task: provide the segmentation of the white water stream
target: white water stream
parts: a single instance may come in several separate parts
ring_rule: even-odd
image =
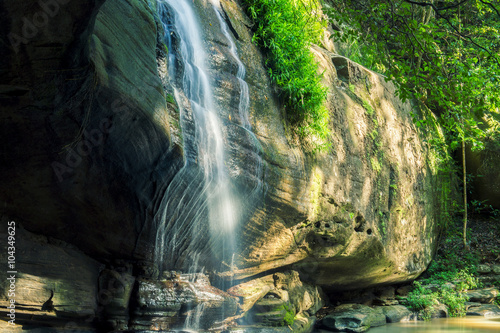
[[[218,106],[214,103],[212,82],[207,65],[208,61],[201,29],[191,0],[157,0],[157,8],[165,33],[165,43],[168,49],[168,59],[169,79],[174,89],[174,96],[179,107],[180,126],[183,134],[184,165],[167,188],[155,218],[157,232],[155,246],[155,260],[161,269],[178,269],[191,273],[202,272],[208,258],[214,257],[214,249],[222,251],[216,255],[219,265],[233,266],[235,248],[235,229],[244,215],[240,194],[235,190],[225,164],[227,158],[224,146],[223,123],[219,120]],[[249,202],[249,198],[262,194],[262,164],[260,156],[260,144],[252,132],[248,117],[249,101],[249,89],[244,79],[246,72],[245,67],[238,56],[237,49],[225,23],[214,3],[215,13],[219,20],[221,31],[227,39],[231,54],[238,66],[236,75],[240,89],[238,110],[241,126],[251,141],[253,158],[256,162],[251,176],[254,180],[250,193],[245,193],[245,203]],[[200,319],[205,307],[202,303],[190,310],[185,323],[185,329],[197,331],[200,327]]]

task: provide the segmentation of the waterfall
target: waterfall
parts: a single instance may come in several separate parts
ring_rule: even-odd
[[[238,109],[241,125],[245,132],[251,147],[253,169],[250,176],[252,180],[251,182],[253,186],[246,195],[248,205],[247,210],[252,210],[251,204],[259,201],[264,189],[262,180],[263,176],[262,148],[260,143],[252,131],[248,116],[250,104],[249,86],[245,80],[246,69],[238,54],[237,48],[234,40],[230,32],[227,24],[219,10],[221,9],[219,0],[211,0],[214,10],[219,22],[221,30],[227,41],[230,52],[237,65],[237,70],[236,77],[238,81],[240,90]],[[230,265],[231,269],[234,269],[234,253]]]
[[[238,55],[235,43],[228,31],[228,27],[214,4],[215,12],[219,20],[222,33],[226,37],[231,54],[237,64],[236,76],[240,89],[238,109],[240,124],[231,123],[240,139],[249,141],[247,154],[252,166],[245,165],[251,171],[242,176],[246,190],[236,189],[225,165],[230,158],[224,147],[224,128],[217,111],[218,107],[214,100],[212,82],[207,65],[208,61],[198,20],[192,7],[193,0],[157,0],[157,8],[164,30],[165,43],[168,49],[168,63],[169,79],[174,91],[174,96],[179,108],[179,117],[183,140],[184,164],[167,188],[154,219],[156,225],[155,260],[161,269],[178,269],[191,274],[202,272],[207,264],[222,270],[234,268],[236,246],[235,235],[240,222],[253,213],[255,198],[262,198],[262,149],[259,142],[251,130],[251,126],[248,118],[249,104],[249,89],[245,80],[246,70]],[[186,329],[197,330],[204,307],[203,303],[190,310],[185,325]],[[242,190],[246,206],[242,206]]]
[[[237,48],[235,43],[229,32],[228,27],[222,16],[217,8],[217,4],[214,4],[214,10],[217,17],[221,26],[221,30],[226,38],[229,44],[229,48],[232,55],[237,64],[237,71],[236,76],[238,80],[240,88],[239,111],[240,118],[243,126],[246,130],[251,130],[251,126],[249,122],[248,116],[249,102],[249,92],[248,85],[245,80],[246,70],[244,65],[238,55]]]
[[[198,20],[188,0],[158,0],[158,10],[164,26],[166,43],[169,48],[169,73],[174,89],[174,94],[180,110],[180,121],[183,137],[185,164],[167,189],[155,219],[158,231],[156,242],[156,259],[165,266],[189,269],[193,263],[186,262],[185,258],[178,257],[180,253],[190,257],[197,256],[210,257],[209,248],[215,242],[223,242],[226,249],[222,255],[226,261],[233,255],[229,252],[234,246],[232,242],[232,234],[238,218],[238,206],[237,197],[233,192],[230,178],[224,164],[225,157],[222,125],[218,117],[214,103],[212,89],[206,66],[207,61]],[[178,61],[182,64],[182,77],[175,81]],[[179,90],[186,98],[181,98]]]

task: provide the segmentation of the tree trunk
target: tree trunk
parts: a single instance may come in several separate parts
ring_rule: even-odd
[[[463,244],[465,249],[468,249],[467,240],[467,193],[466,164],[465,140],[466,139],[462,138],[462,153],[463,175],[463,197],[464,203],[463,201],[464,206],[463,221]]]

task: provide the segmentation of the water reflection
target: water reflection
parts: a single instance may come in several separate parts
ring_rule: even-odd
[[[463,318],[446,318],[436,319],[429,321],[415,321],[390,324],[380,327],[370,329],[369,333],[393,333],[407,332],[422,333],[445,332],[449,333],[458,332],[465,332],[469,333],[476,332],[500,332],[500,317],[495,318],[473,317],[467,317]]]

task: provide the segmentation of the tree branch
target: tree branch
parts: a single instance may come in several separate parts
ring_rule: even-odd
[[[438,8],[432,3],[424,2],[420,2],[409,0],[402,0],[405,2],[416,5],[423,6],[428,6],[433,8],[436,12],[445,10],[455,8],[468,1],[470,0],[463,0],[456,4],[452,5],[446,7]]]
[[[435,11],[437,16],[445,20],[448,24],[457,34],[463,38],[468,40],[472,44],[488,53],[500,67],[500,61],[491,51],[475,42],[470,36],[465,36],[450,22],[451,21],[439,12],[448,9],[457,7],[470,0],[464,0],[454,5],[446,7],[441,8],[437,8],[433,3],[421,2],[414,1],[410,0],[402,0],[405,2],[412,4],[423,6],[428,6],[432,7]],[[495,10],[497,9],[491,5]],[[484,0],[478,0],[482,2]]]
[[[500,12],[492,3],[482,0],[478,0],[482,3],[490,7],[496,12],[499,17],[500,17]]]

